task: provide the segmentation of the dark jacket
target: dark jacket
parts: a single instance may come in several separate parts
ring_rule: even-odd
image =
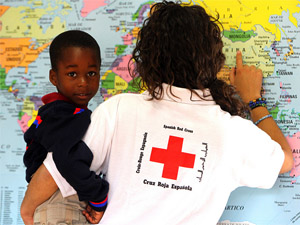
[[[69,102],[67,98],[58,93],[52,93],[44,96],[42,99],[45,104],[39,110],[36,119],[30,127],[24,134],[24,138],[27,145],[24,157],[24,163],[26,167],[26,179],[29,183],[32,176],[41,165],[49,152],[53,152],[53,159],[58,170],[61,174],[77,192],[78,196],[81,201],[89,201],[89,205],[97,211],[104,211],[107,205],[107,195],[109,187],[108,183],[98,175],[89,170],[93,158],[93,154],[88,147],[82,140],[83,137],[90,123],[90,119],[91,111],[86,108],[79,108]]]

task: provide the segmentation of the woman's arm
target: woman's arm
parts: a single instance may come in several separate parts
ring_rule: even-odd
[[[233,68],[230,73],[230,80],[231,84],[235,86],[239,94],[245,103],[249,103],[251,101],[261,97],[262,77],[262,71],[254,66],[243,65],[241,52],[237,52],[236,59],[236,68]],[[280,144],[283,151],[285,155],[285,159],[281,169],[279,173],[284,173],[290,171],[293,166],[293,157],[291,149],[286,139],[281,131],[272,117],[268,117],[257,124],[258,127],[264,131],[275,141]],[[253,122],[255,122],[269,114],[269,113],[266,107],[255,107],[251,112],[251,117]]]
[[[50,174],[44,165],[43,163],[39,168],[34,174],[27,188],[20,210],[21,216],[25,225],[32,225],[33,223],[33,216],[36,208],[41,204],[50,198],[58,189],[58,188],[55,182]]]

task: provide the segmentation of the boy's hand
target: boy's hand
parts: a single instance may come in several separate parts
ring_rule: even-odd
[[[83,215],[85,216],[88,221],[89,222],[93,224],[98,224],[102,218],[104,213],[103,211],[101,212],[100,212],[93,210],[89,205],[85,208],[87,209],[83,211]]]
[[[235,86],[240,96],[243,100],[246,103],[261,97],[262,77],[262,71],[254,66],[243,65],[242,55],[240,51],[238,51],[236,57],[236,68],[232,68],[230,72],[230,83],[234,86]]]

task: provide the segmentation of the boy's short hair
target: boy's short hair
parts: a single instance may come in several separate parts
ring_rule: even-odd
[[[64,48],[72,47],[76,47],[87,48],[94,50],[98,58],[100,65],[101,63],[101,53],[100,48],[97,42],[92,36],[85,32],[78,30],[71,30],[62,33],[55,37],[52,42],[50,46],[50,51],[49,49],[51,65],[52,69],[56,71],[57,69],[57,62],[61,59],[62,53]]]

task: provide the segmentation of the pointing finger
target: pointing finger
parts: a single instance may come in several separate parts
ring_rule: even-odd
[[[242,68],[243,64],[242,55],[241,51],[237,51],[236,58],[236,67],[238,68]]]

